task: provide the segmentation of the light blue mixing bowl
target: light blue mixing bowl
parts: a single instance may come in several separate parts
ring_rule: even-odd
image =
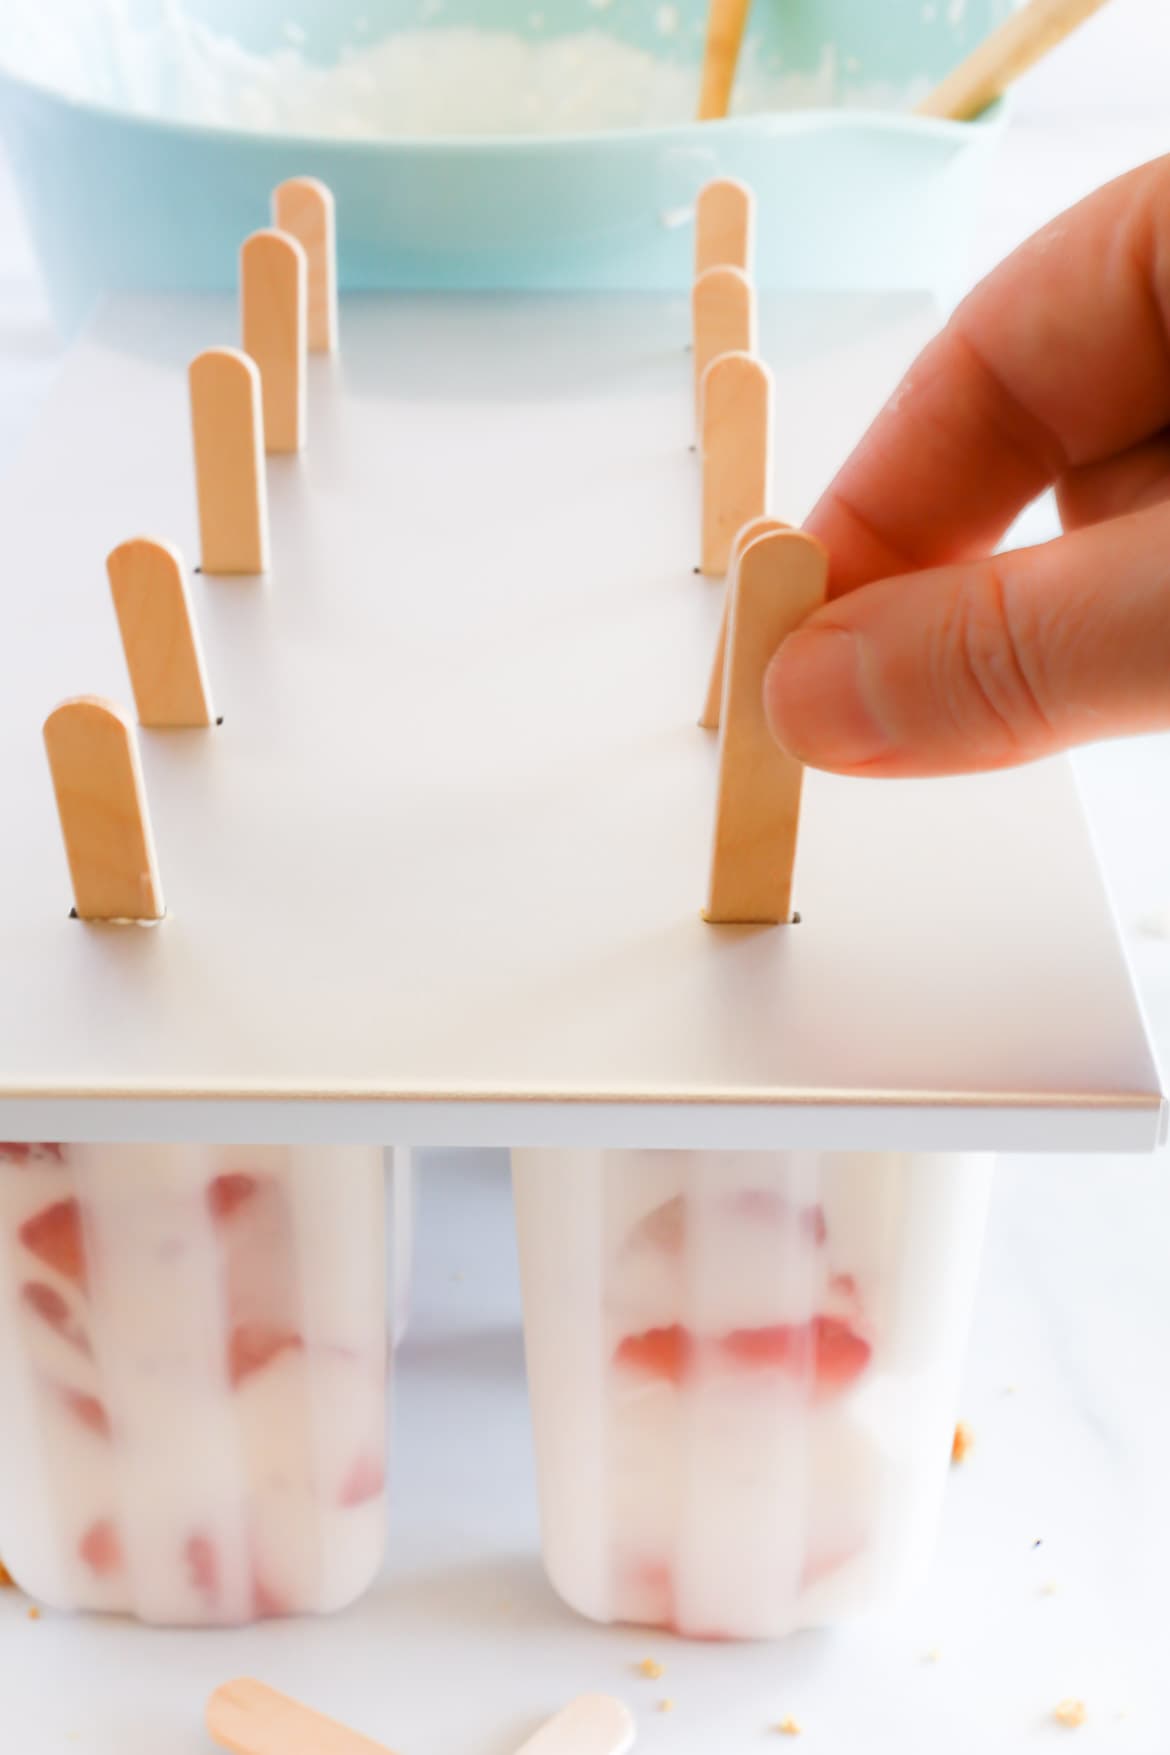
[[[0,12],[0,119],[58,318],[72,328],[107,288],[230,287],[240,239],[266,220],[270,189],[289,174],[316,174],[337,193],[341,282],[348,288],[681,288],[688,283],[692,246],[689,214],[698,187],[717,173],[743,178],[760,196],[758,275],[761,285],[789,287],[928,288],[947,303],[964,282],[968,236],[985,165],[1000,129],[998,111],[975,124],[936,123],[897,112],[848,107],[871,85],[934,82],[1011,10],[1008,0],[756,0],[749,30],[752,53],[794,72],[814,70],[832,44],[845,107],[736,117],[727,121],[564,136],[403,139],[361,139],[259,133],[176,121],[135,110],[134,82],[109,51],[109,0],[72,0],[77,71],[61,90],[36,43],[29,6],[50,10],[47,0],[5,0]],[[295,40],[313,62],[329,63],[353,42],[369,43],[394,30],[473,25],[545,38],[595,29],[697,70],[701,51],[705,0],[610,0],[440,0],[356,0],[127,0],[154,13],[166,5],[262,54]]]

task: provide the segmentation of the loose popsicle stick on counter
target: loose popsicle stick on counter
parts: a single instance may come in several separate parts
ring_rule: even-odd
[[[766,723],[763,694],[765,669],[781,642],[826,598],[827,554],[814,538],[791,530],[759,536],[741,554],[732,584],[723,703],[717,804],[709,887],[704,916],[711,923],[776,924],[790,920],[792,879],[796,848],[803,768],[777,746]]]
[[[253,1679],[242,1678],[223,1685],[210,1696],[205,1711],[207,1730],[215,1743],[237,1755],[394,1755],[389,1749]]]
[[[574,1700],[523,1744],[517,1755],[624,1755],[635,1745],[636,1729],[631,1713],[620,1701],[604,1695],[583,1695]]]
[[[264,435],[260,374],[255,362],[239,349],[212,348],[196,356],[188,369],[203,571],[220,574],[255,574],[267,570],[269,554],[267,491],[264,469]]]
[[[701,121],[721,119],[726,116],[729,108],[744,31],[752,0],[709,0],[709,5],[697,118]]]
[[[771,470],[772,376],[765,363],[743,352],[725,354],[710,363],[703,377],[701,446],[702,460],[702,515],[700,572],[716,578],[727,573],[734,536],[747,522],[766,513]]]
[[[304,446],[306,419],[307,285],[308,272],[306,251],[296,238],[274,228],[255,232],[245,240],[240,253],[242,347],[260,369],[265,445],[270,454],[294,453]]]
[[[702,376],[713,360],[726,353],[741,352],[755,354],[758,350],[756,299],[753,285],[743,269],[725,265],[706,270],[694,283],[692,291],[692,316],[696,418],[701,418]]]
[[[754,245],[755,199],[752,190],[742,183],[729,179],[720,179],[707,184],[697,196],[695,215],[696,240],[694,274],[696,279],[712,267],[731,266],[751,274]]]
[[[131,723],[115,704],[93,697],[78,697],[61,704],[45,721],[44,736],[72,881],[75,911],[83,920],[157,920],[163,916],[164,906],[136,741]]]
[[[731,597],[734,589],[734,579],[739,560],[749,543],[761,535],[792,528],[787,522],[765,514],[750,521],[737,534],[733,543],[719,629],[708,684],[707,695],[699,721],[700,728],[713,730],[719,728],[722,702],[727,630]]]
[[[272,198],[273,226],[299,240],[307,256],[308,346],[310,352],[333,352],[336,348],[338,331],[335,204],[332,192],[321,180],[310,177],[297,177],[285,181],[274,190]]]
[[[160,728],[207,727],[214,719],[205,667],[194,622],[181,556],[171,545],[149,538],[134,538],[119,545],[107,556],[107,570],[140,725]]]

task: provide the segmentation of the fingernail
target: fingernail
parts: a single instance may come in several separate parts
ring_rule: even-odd
[[[790,635],[770,663],[765,680],[765,705],[770,729],[782,748],[810,765],[838,770],[860,767],[890,752],[892,741],[874,709],[871,690],[866,686],[864,640],[850,631],[838,629],[804,629]]]

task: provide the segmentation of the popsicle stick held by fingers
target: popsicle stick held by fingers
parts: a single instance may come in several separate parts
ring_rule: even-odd
[[[755,291],[744,270],[725,265],[706,270],[694,283],[692,291],[692,317],[696,414],[700,412],[703,373],[714,359],[725,353],[742,352],[753,354],[757,351],[757,315]]]
[[[702,517],[700,570],[704,575],[719,577],[727,572],[733,538],[742,526],[766,511],[771,471],[771,420],[772,378],[767,366],[745,352],[721,355],[708,366],[702,382]]]
[[[62,704],[46,719],[44,736],[72,882],[75,912],[83,920],[158,920],[164,915],[164,905],[134,731],[128,719],[114,704],[92,697],[77,697]]]
[[[699,724],[702,729],[718,729],[721,715],[727,629],[735,576],[740,557],[747,546],[759,536],[772,532],[790,529],[790,524],[766,514],[752,520],[738,532],[733,542],[718,634],[709,678],[707,694]]]
[[[298,177],[284,181],[273,191],[272,204],[273,226],[297,239],[305,250],[307,261],[308,321],[308,347],[310,352],[332,352],[337,346],[337,289],[335,204],[332,192],[323,182],[311,177]]]
[[[197,356],[188,368],[203,571],[224,574],[254,574],[268,567],[268,523],[260,372],[252,359],[237,349],[215,347]]]
[[[763,694],[766,668],[780,644],[826,598],[827,554],[813,538],[792,530],[760,535],[742,551],[733,581],[722,709],[718,790],[709,887],[704,917],[711,923],[780,923],[789,921],[803,770],[800,764],[778,748],[766,723]]]
[[[755,201],[753,193],[746,185],[731,179],[721,179],[706,184],[697,197],[695,215],[695,252],[694,275],[696,279],[712,267],[734,266],[750,276],[754,247]]]
[[[180,556],[167,544],[144,537],[121,543],[107,558],[107,570],[140,724],[150,727],[205,727],[213,723],[211,699]]]
[[[252,1679],[240,1679],[223,1685],[212,1694],[206,1705],[206,1725],[215,1744],[238,1755],[392,1755],[385,1745],[379,1744]]]
[[[699,121],[719,119],[726,116],[729,108],[743,36],[752,0],[709,0],[707,27],[701,75],[700,95],[697,116]]]
[[[244,351],[257,363],[261,378],[265,446],[269,453],[293,453],[304,445],[306,417],[307,255],[297,239],[281,231],[269,229],[253,233],[243,244],[240,255],[242,342]]]
[[[977,117],[1013,83],[1105,4],[1105,0],[1031,0],[1020,11],[1014,12],[914,109],[919,116],[966,121]]]

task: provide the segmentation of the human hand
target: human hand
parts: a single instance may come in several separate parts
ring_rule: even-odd
[[[830,553],[830,602],[784,642],[766,674],[765,697],[771,729],[785,748],[812,766],[871,776],[938,774],[1009,766],[1093,739],[1170,727],[1170,157],[1110,184],[1036,235],[973,292],[915,364],[806,523]],[[1054,484],[1066,535],[1048,544],[994,556],[989,554],[1023,506]]]

